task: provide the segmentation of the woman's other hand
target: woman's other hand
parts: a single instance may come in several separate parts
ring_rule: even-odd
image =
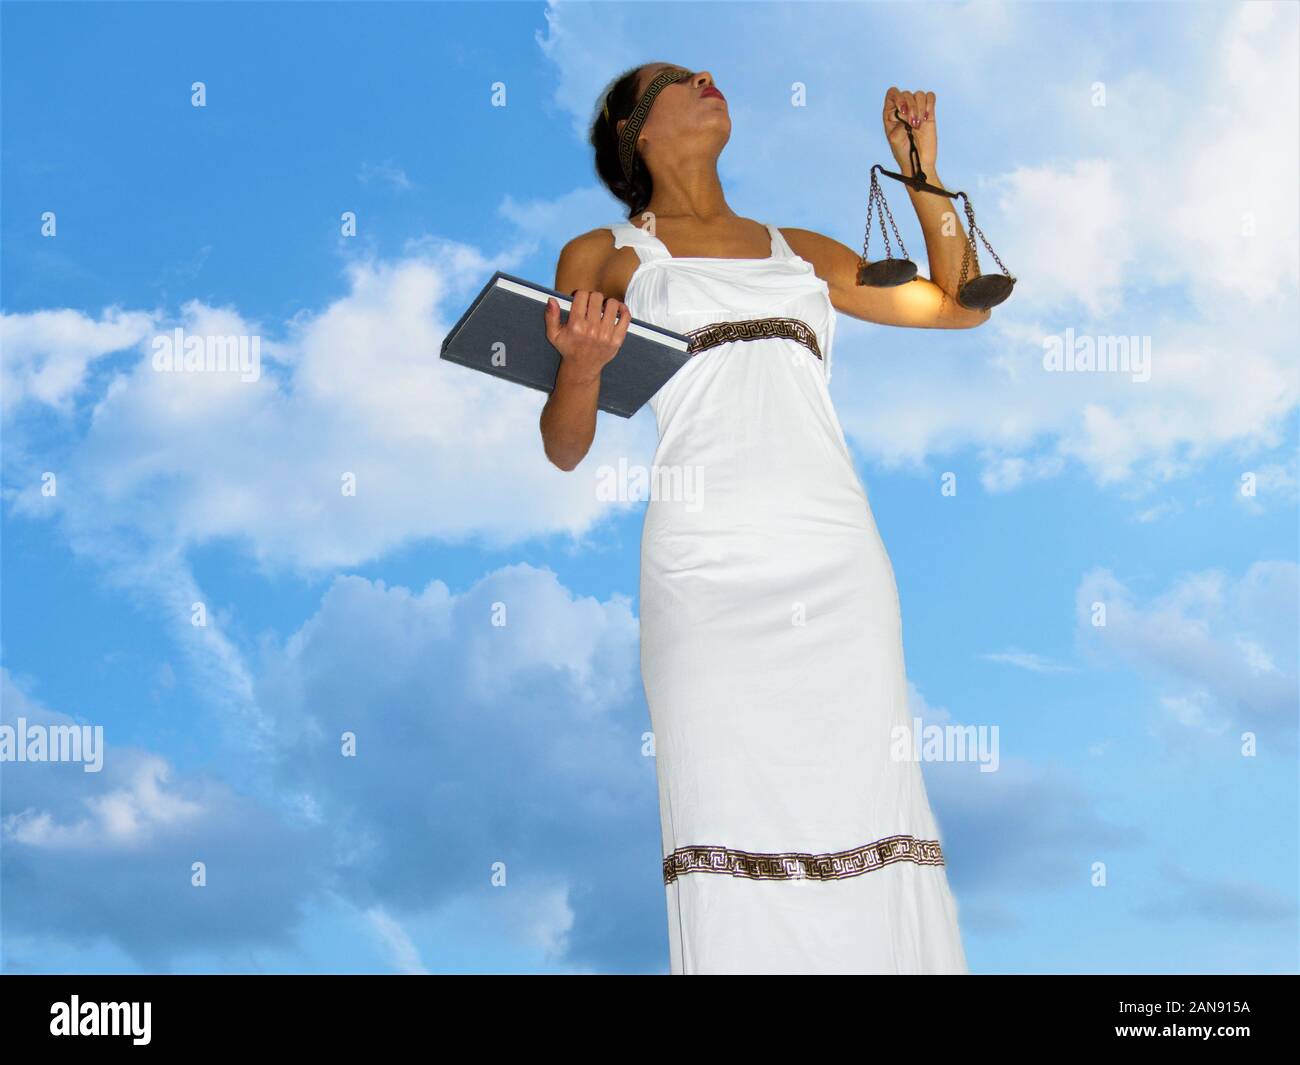
[[[891,86],[886,93],[882,117],[887,138],[900,172],[909,178],[912,174],[907,129],[911,129],[919,156],[921,169],[930,177],[936,172],[937,138],[935,107],[935,93],[922,91],[906,92]],[[902,115],[902,121],[895,114],[895,108]]]

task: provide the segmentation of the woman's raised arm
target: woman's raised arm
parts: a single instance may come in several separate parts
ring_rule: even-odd
[[[838,311],[874,323],[904,327],[958,329],[973,328],[988,320],[991,312],[971,310],[960,305],[954,296],[930,279],[920,277],[897,287],[882,288],[856,284],[860,254],[837,240],[809,230],[781,228],[782,233],[794,252],[813,265],[815,273],[828,283],[832,303]],[[935,194],[913,193],[913,196],[928,195],[931,200],[940,200]]]
[[[805,229],[781,230],[794,251],[813,265],[817,275],[827,282],[833,305],[841,312],[875,323],[908,327],[960,329],[978,326],[989,319],[990,310],[970,310],[956,301],[962,261],[969,246],[952,198],[902,185],[911,200],[924,236],[931,279],[919,278],[895,287],[882,288],[856,284],[860,255],[835,239]],[[934,92],[906,92],[891,86],[886,93],[882,113],[883,128],[900,173],[911,178],[914,172],[911,148],[915,142],[917,158],[927,183],[945,189],[936,171],[937,146],[936,101]],[[967,281],[979,276],[978,265],[972,256]]]

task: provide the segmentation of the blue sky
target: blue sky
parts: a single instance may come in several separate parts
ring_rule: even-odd
[[[1297,7],[1286,4],[636,4],[4,4],[3,19],[3,398],[2,719],[103,725],[105,768],[7,763],[0,772],[0,965],[6,971],[658,971],[668,967],[653,761],[641,753],[648,722],[637,664],[636,594],[642,506],[602,503],[593,489],[597,466],[653,457],[654,415],[602,422],[590,457],[571,475],[546,465],[535,425],[542,398],[437,361],[440,337],[495,268],[550,282],[563,241],[621,216],[594,176],[584,132],[601,87],[626,66],[659,59],[711,71],[729,98],[734,130],[719,169],[736,212],[860,245],[870,164],[890,162],[878,115],[888,86],[936,91],[941,179],[972,194],[981,226],[1020,282],[979,331],[903,331],[839,317],[831,390],[898,579],[911,694],[924,720],[999,728],[999,771],[951,762],[924,766],[974,972],[1294,972],[1297,966],[1296,646]],[[153,372],[150,341],[174,328],[263,338],[259,381]],[[1066,333],[1150,338],[1152,379],[1045,372],[1043,340]],[[922,270],[924,244],[900,188],[884,190]],[[358,757],[338,757],[341,732],[358,736]],[[205,862],[209,886],[190,887],[191,862]]]

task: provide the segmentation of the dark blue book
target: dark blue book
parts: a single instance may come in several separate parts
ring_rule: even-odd
[[[562,357],[547,338],[544,315],[547,299],[555,296],[561,308],[561,322],[567,321],[571,303],[570,296],[498,270],[443,340],[440,357],[518,384],[550,393],[553,389]],[[688,337],[633,318],[620,351],[603,367],[597,409],[627,418],[641,408],[688,359]]]

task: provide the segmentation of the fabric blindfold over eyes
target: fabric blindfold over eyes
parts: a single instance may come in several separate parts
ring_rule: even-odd
[[[636,146],[640,131],[659,92],[669,85],[691,77],[691,72],[679,69],[667,69],[655,76],[628,118],[619,140],[619,154],[621,166],[626,180],[631,181]]]

